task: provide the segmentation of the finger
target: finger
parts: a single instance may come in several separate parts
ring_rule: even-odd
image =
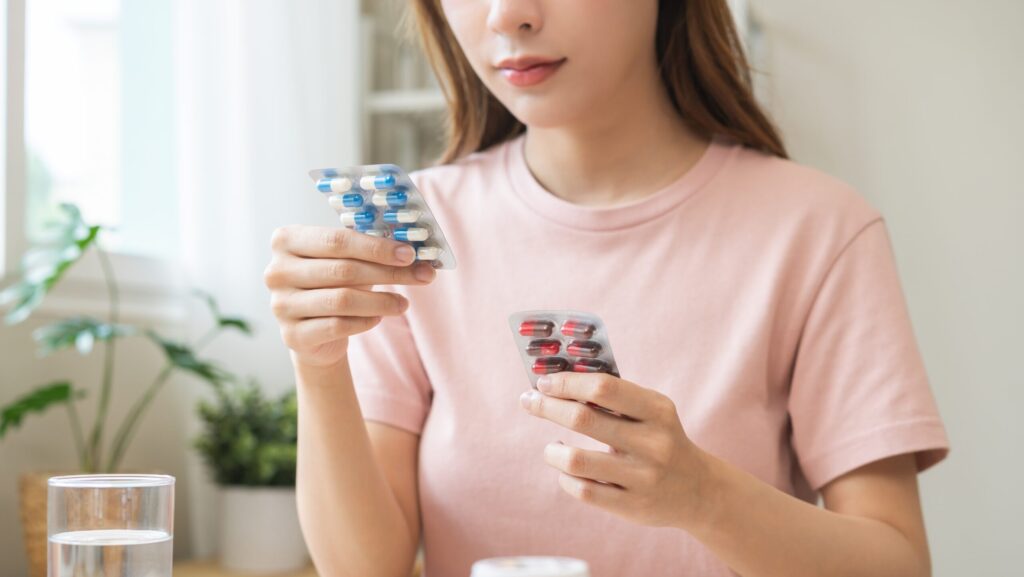
[[[317,317],[283,325],[281,329],[283,339],[286,345],[293,349],[313,347],[344,338],[369,330],[380,322],[381,317]]]
[[[584,373],[562,372],[541,376],[537,382],[537,389],[548,395],[560,398],[592,403],[633,419],[644,421],[660,416],[664,409],[662,405],[666,398],[660,393],[606,373]]]
[[[272,249],[305,257],[320,258],[351,258],[388,265],[407,265],[413,262],[415,255],[414,249],[408,244],[388,239],[370,236],[345,228],[303,226],[282,227],[274,231],[271,242]]]
[[[565,473],[578,477],[614,484],[622,488],[627,488],[634,485],[633,481],[632,464],[623,456],[601,451],[586,450],[559,443],[552,443],[545,446],[544,457],[547,463]]]
[[[521,396],[521,404],[534,416],[546,419],[569,429],[621,450],[628,452],[639,446],[639,436],[638,423],[619,418],[572,400],[568,400],[547,396],[537,391],[529,390]]]
[[[580,501],[608,509],[621,509],[628,495],[624,489],[611,485],[603,484],[593,480],[573,476],[563,472],[559,474],[559,484],[564,491]]]
[[[400,314],[405,311],[408,305],[407,299],[399,294],[388,292],[377,292],[352,288],[328,288],[324,289],[298,290],[275,298],[272,307],[276,316],[301,319],[314,317],[337,316],[356,316],[361,317],[392,316]]]
[[[422,285],[431,281],[437,273],[429,263],[417,263],[412,266],[390,266],[350,259],[312,258],[289,258],[280,264],[280,274],[287,286],[307,289],[381,284],[396,285]]]

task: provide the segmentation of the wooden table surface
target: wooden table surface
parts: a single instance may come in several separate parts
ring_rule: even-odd
[[[215,560],[208,560],[204,561],[187,561],[175,562],[173,566],[173,577],[252,577],[252,574],[230,572],[220,568]],[[311,565],[305,569],[297,572],[282,574],[262,575],[259,577],[318,577],[315,567]],[[422,559],[418,557],[411,577],[418,577],[422,570]]]
[[[251,574],[229,572],[219,567],[216,561],[184,561],[182,562],[175,562],[173,566],[173,577],[251,577]],[[261,577],[318,577],[317,573],[314,567],[311,565],[305,569],[297,572],[282,574],[265,575]]]

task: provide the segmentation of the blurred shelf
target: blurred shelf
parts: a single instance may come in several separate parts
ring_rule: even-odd
[[[405,37],[399,24],[406,17],[409,4],[407,0],[361,0],[360,33],[360,68],[353,73],[353,79],[360,92],[359,128],[360,136],[360,163],[367,164],[384,162],[397,164],[410,171],[433,165],[445,149],[445,123],[447,104],[441,89],[425,56],[411,38]]]
[[[367,95],[366,107],[369,112],[379,114],[439,112],[444,110],[446,104],[443,94],[437,89],[414,89],[412,90],[389,90],[372,92]]]

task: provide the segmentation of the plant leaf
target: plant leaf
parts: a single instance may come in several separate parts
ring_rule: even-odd
[[[206,292],[199,289],[194,289],[194,294],[205,302],[211,314],[214,318],[218,326],[222,328],[234,328],[247,335],[252,335],[252,330],[250,324],[245,320],[239,317],[228,317],[221,314],[218,304],[212,294]]]
[[[5,316],[5,323],[9,325],[17,324],[26,319],[41,302],[46,293],[45,289],[41,285],[24,282],[19,282],[7,287],[0,296],[0,305],[5,305],[13,301],[14,305],[10,309]]]
[[[14,303],[5,315],[5,324],[12,325],[25,320],[39,305],[45,296],[60,280],[69,268],[80,259],[90,246],[96,243],[100,231],[102,227],[98,225],[87,225],[82,219],[80,211],[72,204],[64,203],[60,205],[62,219],[46,225],[52,239],[44,246],[34,248],[27,252],[22,261],[22,279],[5,288],[0,295],[0,305]]]
[[[90,317],[80,316],[61,320],[37,329],[33,333],[33,337],[39,346],[39,356],[45,356],[61,349],[73,346],[83,355],[89,354],[95,341],[105,341],[124,336],[135,334],[136,330],[133,326],[121,324],[112,325]]]
[[[9,428],[19,426],[24,417],[31,412],[42,412],[53,405],[68,402],[72,396],[71,384],[66,381],[60,381],[39,387],[27,394],[0,409],[0,439],[2,439]]]
[[[222,317],[217,320],[220,327],[232,327],[247,335],[252,335],[251,325],[243,319],[236,317]]]
[[[244,383],[238,382],[215,390],[215,401],[200,400],[197,409],[204,430],[194,441],[194,445],[220,485],[272,486],[294,486],[296,469],[297,415],[297,402],[294,388],[274,399],[265,395],[254,379]]]
[[[188,346],[168,340],[153,331],[146,331],[147,336],[162,348],[168,360],[175,368],[189,372],[216,386],[232,379],[232,375],[211,362],[200,360]]]

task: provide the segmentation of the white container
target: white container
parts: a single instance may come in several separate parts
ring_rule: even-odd
[[[472,567],[471,577],[590,577],[588,566],[583,560],[563,557],[519,556],[487,559],[475,562]]]
[[[220,564],[226,569],[236,572],[255,574],[289,573],[306,567],[310,561],[299,524],[295,488],[227,486],[221,488]]]

